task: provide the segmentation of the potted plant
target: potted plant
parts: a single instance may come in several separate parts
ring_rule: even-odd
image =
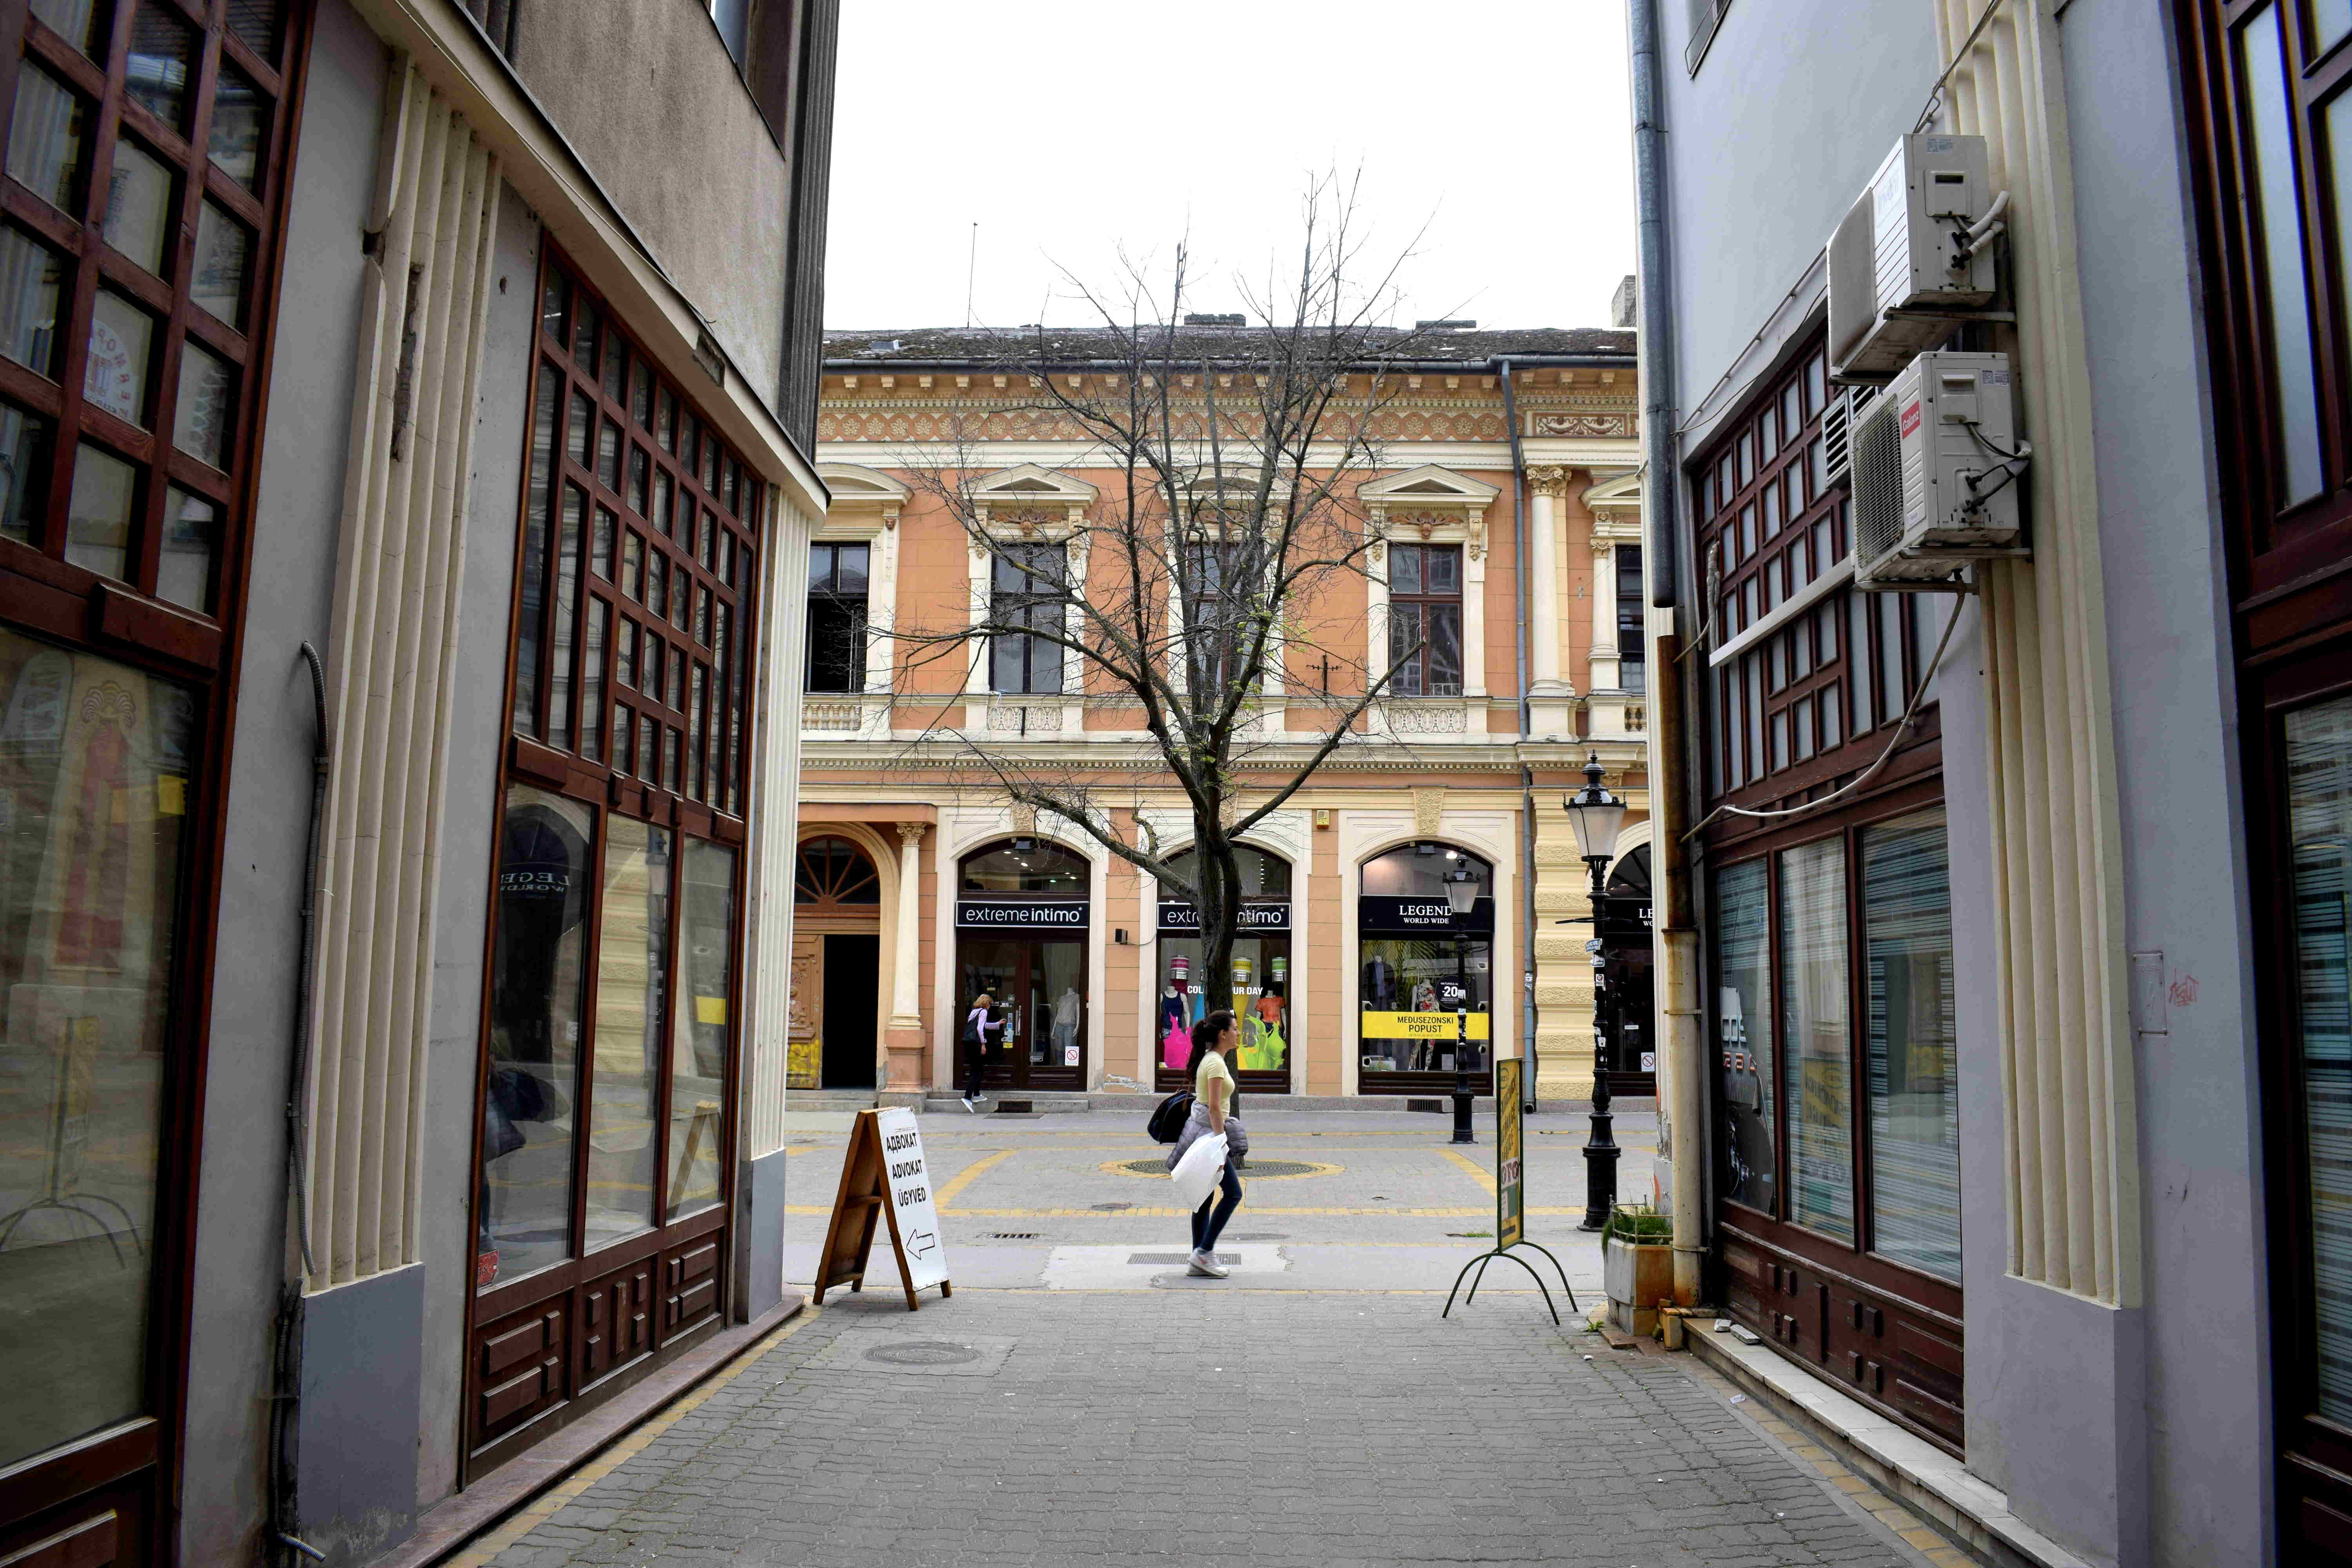
[[[1658,1303],[1673,1298],[1672,1217],[1647,1204],[1614,1205],[1602,1230],[1605,1292],[1609,1300],[1609,1320],[1627,1332],[1647,1335],[1659,1331]]]

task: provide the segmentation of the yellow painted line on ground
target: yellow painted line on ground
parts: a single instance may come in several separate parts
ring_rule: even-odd
[[[982,1174],[1009,1158],[1012,1150],[1003,1150],[991,1154],[976,1162],[961,1172],[936,1192],[935,1201],[941,1213],[953,1212],[947,1207],[961,1192]]]
[[[447,1568],[481,1568],[588,1490],[592,1486],[638,1453],[813,1321],[824,1309],[812,1302],[730,1365],[614,1444],[458,1554],[445,1561]]]
[[[1496,1186],[1493,1175],[1456,1148],[1449,1146],[1439,1151],[1465,1171],[1492,1196],[1496,1194]]]

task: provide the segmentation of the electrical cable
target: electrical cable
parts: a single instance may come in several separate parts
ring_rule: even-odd
[[[1886,746],[1866,770],[1832,792],[1796,807],[1764,810],[1719,805],[1680,837],[1685,843],[1719,816],[1731,816],[1760,820],[1794,816],[1815,811],[1864,784],[1884,766],[1908,731],[1927,688],[1937,671],[1966,600],[1957,600],[1937,647]]]

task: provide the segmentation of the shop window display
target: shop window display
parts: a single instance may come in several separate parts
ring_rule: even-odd
[[[1197,909],[1173,887],[1160,889],[1158,918],[1160,984],[1152,1029],[1158,1076],[1171,1089],[1189,1081],[1192,1026],[1214,1010],[1232,1010],[1239,1025],[1239,1043],[1233,1060],[1244,1087],[1281,1092],[1288,1089],[1292,1050],[1297,1027],[1292,1004],[1290,919],[1291,868],[1286,859],[1245,845],[1236,847],[1241,919],[1224,976],[1206,973]],[[1187,870],[1195,852],[1188,849],[1171,858],[1173,868]]]
[[[1370,1093],[1424,1090],[1439,1074],[1449,1086],[1457,1071],[1457,1047],[1465,1034],[1468,1045],[1461,1067],[1482,1083],[1492,1074],[1493,868],[1467,850],[1427,842],[1401,847],[1364,864],[1358,913],[1360,1090]],[[1476,895],[1471,912],[1455,921],[1445,895],[1446,877],[1465,868],[1474,879]]]

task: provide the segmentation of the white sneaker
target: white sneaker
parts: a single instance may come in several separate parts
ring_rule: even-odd
[[[1230,1271],[1211,1254],[1196,1250],[1191,1254],[1189,1270],[1192,1275],[1220,1279],[1227,1278]]]
[[[967,1095],[962,1097],[961,1102],[968,1113],[976,1113],[975,1102],[971,1097]]]

